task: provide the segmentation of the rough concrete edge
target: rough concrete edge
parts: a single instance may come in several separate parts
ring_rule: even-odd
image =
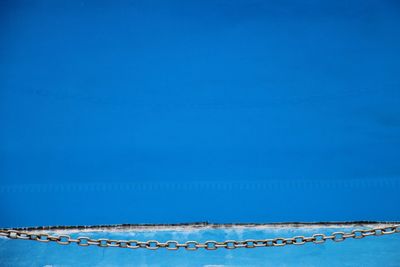
[[[65,226],[39,226],[29,227],[7,228],[2,229],[10,229],[30,231],[69,231],[73,232],[78,231],[78,232],[99,231],[113,231],[111,232],[120,231],[122,232],[127,231],[143,231],[166,230],[194,230],[217,229],[243,228],[254,229],[267,229],[290,228],[335,228],[358,227],[386,226],[396,224],[400,224],[400,222],[378,221],[335,221],[331,222],[287,222],[265,223],[215,223],[203,222],[185,223],[163,224],[151,224],[147,223],[137,224],[119,224],[97,225],[87,225]]]

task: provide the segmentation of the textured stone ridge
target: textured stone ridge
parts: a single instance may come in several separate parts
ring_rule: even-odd
[[[287,222],[265,223],[219,223],[199,222],[187,223],[165,224],[149,224],[145,223],[139,224],[92,225],[64,226],[42,226],[34,227],[12,228],[14,229],[32,231],[52,231],[59,230],[61,231],[66,230],[70,232],[79,231],[79,232],[86,231],[137,231],[144,230],[148,231],[155,230],[189,230],[220,229],[226,229],[233,228],[238,229],[242,228],[251,229],[266,229],[289,228],[337,228],[360,227],[373,227],[390,225],[395,224],[399,224],[399,222],[373,221],[351,221],[347,222]]]

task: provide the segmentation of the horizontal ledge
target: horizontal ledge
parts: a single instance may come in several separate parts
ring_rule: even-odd
[[[360,227],[372,227],[381,226],[383,227],[398,224],[400,224],[400,222],[374,221],[340,221],[336,222],[288,222],[266,223],[217,223],[201,222],[187,223],[165,224],[120,224],[110,225],[68,226],[46,226],[32,227],[10,228],[2,228],[5,229],[9,229],[31,231],[51,231],[55,230],[75,231],[103,231],[108,230],[113,232],[120,231],[159,230],[191,230],[195,229],[199,230],[210,229],[248,228],[254,229],[271,229],[294,228],[337,228]]]

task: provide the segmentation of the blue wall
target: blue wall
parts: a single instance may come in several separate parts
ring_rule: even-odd
[[[0,8],[0,130],[0,226],[200,221],[231,222],[236,221],[399,220],[400,159],[400,5],[395,1],[242,1],[63,1],[2,1]]]

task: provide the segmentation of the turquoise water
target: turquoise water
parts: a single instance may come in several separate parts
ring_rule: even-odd
[[[211,267],[234,266],[400,266],[400,234],[375,237],[367,237],[361,240],[351,239],[338,243],[328,241],[324,244],[306,244],[302,246],[271,247],[267,248],[226,250],[220,249],[213,251],[200,250],[192,252],[181,249],[177,251],[169,251],[162,249],[154,251],[142,249],[134,250],[130,249],[89,247],[80,247],[74,244],[65,246],[55,244],[0,238],[0,256],[1,266],[140,266],[196,266]],[[130,239],[144,240],[156,239],[162,241],[173,239],[183,242],[190,240],[202,241],[211,240],[223,241],[229,239],[261,239],[273,237],[291,237],[297,235],[311,235],[315,233],[330,233],[343,230],[347,231],[352,228],[317,228],[250,228],[210,229],[146,230],[122,232],[73,232],[72,236],[87,236],[95,238]]]

